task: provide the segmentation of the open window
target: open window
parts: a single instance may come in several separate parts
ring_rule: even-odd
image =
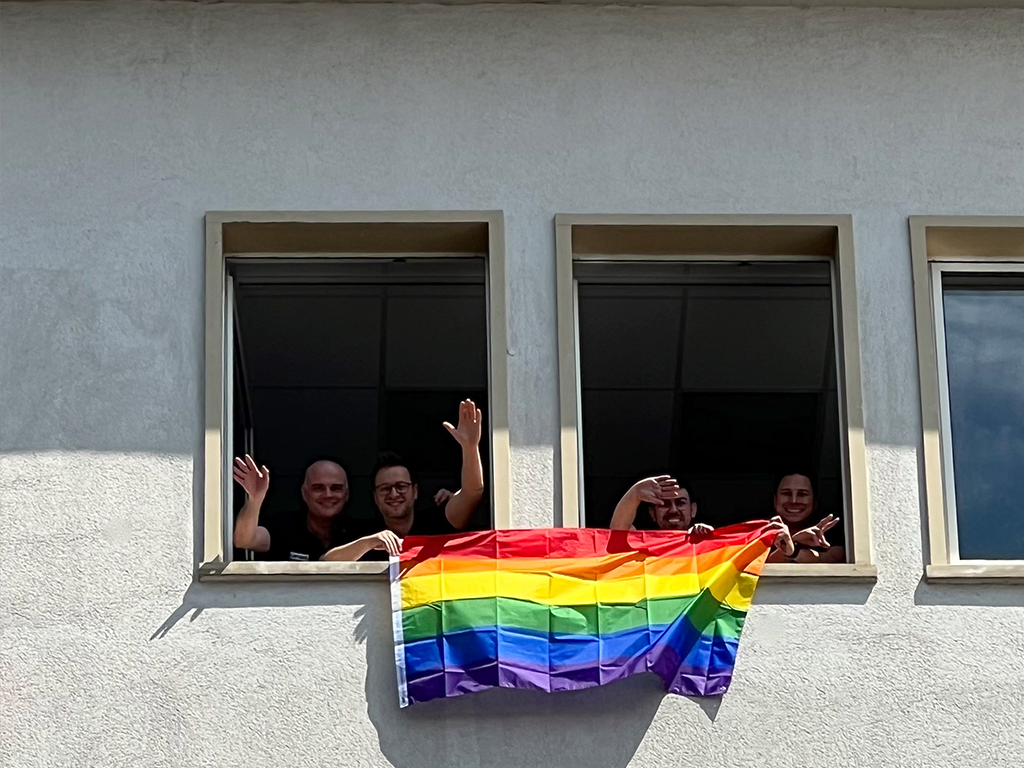
[[[1024,517],[1021,513],[1024,494],[1024,315],[1024,217],[912,217],[911,224],[921,388],[924,461],[930,556],[928,578],[1024,580]]]
[[[503,257],[500,214],[259,214],[212,214],[208,216],[207,479],[206,563],[200,575],[325,575],[381,569],[374,563],[243,563],[254,554],[231,547],[233,521],[244,500],[244,492],[231,482],[231,457],[248,452],[272,469],[270,490],[260,513],[261,522],[302,510],[300,491],[305,468],[317,458],[338,458],[347,470],[351,497],[343,513],[354,522],[374,516],[370,473],[380,450],[397,451],[415,468],[422,501],[443,487],[453,491],[459,486],[460,451],[441,423],[457,419],[459,401],[471,397],[485,413],[485,435],[480,445],[488,492],[469,526],[478,529],[507,524],[508,508]]]
[[[664,473],[682,478],[699,509],[698,520],[716,526],[773,515],[773,496],[780,476],[798,472],[815,479],[817,508],[807,526],[830,513],[840,516],[842,524],[831,532],[830,544],[844,547],[846,563],[771,566],[770,572],[862,578],[871,576],[855,301],[849,217],[563,216],[558,219],[560,362],[562,417],[562,514],[565,525],[607,526],[618,498],[639,478]],[[652,522],[638,516],[637,526]]]

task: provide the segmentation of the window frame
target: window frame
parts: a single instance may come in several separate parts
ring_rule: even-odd
[[[581,526],[582,450],[577,284],[573,265],[578,261],[628,262],[633,261],[831,261],[832,268],[834,333],[837,352],[837,387],[840,405],[844,499],[851,522],[853,563],[827,564],[766,564],[762,576],[776,581],[813,579],[871,581],[878,575],[873,564],[862,399],[861,369],[852,219],[850,215],[792,215],[558,214],[555,219],[559,370],[561,502],[559,508],[561,526]]]
[[[942,288],[942,274],[947,273],[993,274],[1024,271],[1024,216],[912,216],[909,220],[920,387],[924,502],[928,541],[928,560],[925,564],[925,576],[930,581],[977,583],[1024,583],[1024,560],[959,560],[951,436]]]
[[[295,581],[381,578],[387,571],[387,562],[285,562],[232,560],[227,503],[230,475],[224,435],[230,420],[227,391],[233,374],[227,353],[228,259],[345,258],[440,258],[485,255],[488,328],[488,380],[489,406],[485,418],[490,440],[493,523],[496,528],[511,527],[511,498],[508,405],[506,278],[504,219],[502,211],[258,212],[210,211],[206,213],[204,486],[203,521],[196,574],[200,580],[226,580]],[[254,250],[263,235],[268,237],[266,250]]]

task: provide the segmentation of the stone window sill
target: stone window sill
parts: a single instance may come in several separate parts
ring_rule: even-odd
[[[1024,584],[1024,561],[1012,562],[970,563],[939,564],[926,566],[926,578],[929,582],[940,583],[953,583],[980,584],[984,583],[1005,584]]]
[[[873,582],[877,580],[877,568],[871,564],[827,563],[769,563],[764,566],[760,579],[773,583],[797,582],[801,583],[816,582]]]
[[[200,581],[285,581],[289,582],[314,581],[361,580],[381,580],[387,578],[388,562],[303,562],[281,561],[237,561],[229,563],[206,563],[199,567],[198,576]]]
[[[198,573],[199,581],[294,581],[383,580],[387,578],[388,562],[295,562],[237,561],[229,563],[208,563],[201,566]],[[767,564],[764,568],[761,578],[773,583],[786,582],[806,583],[810,581],[845,582],[857,582],[874,581],[878,575],[874,565],[842,564]]]

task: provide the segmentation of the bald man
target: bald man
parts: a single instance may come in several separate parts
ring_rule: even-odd
[[[343,529],[341,513],[349,499],[349,485],[346,471],[339,463],[329,460],[316,461],[307,468],[301,490],[301,494],[307,510],[305,515],[294,514],[286,515],[264,526],[259,524],[260,510],[269,488],[269,471],[266,466],[258,466],[250,455],[246,455],[244,459],[235,458],[233,477],[246,490],[247,498],[235,521],[234,543],[236,547],[269,554],[271,560],[316,561],[347,538]]]

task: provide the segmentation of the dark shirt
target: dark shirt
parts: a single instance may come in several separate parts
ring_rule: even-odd
[[[411,528],[407,536],[424,536],[456,533],[457,529],[448,521],[443,507],[433,505],[415,511]],[[349,527],[350,535],[346,541],[351,541],[384,530],[386,526],[383,517],[378,514],[370,520],[352,520]],[[387,560],[388,556],[386,550],[371,550],[361,557],[360,561],[378,561]]]
[[[327,550],[350,540],[344,515],[340,514],[333,519],[329,546],[325,546],[318,536],[310,531],[307,524],[307,513],[297,511],[289,513],[282,513],[264,523],[270,535],[270,548],[265,557],[269,561],[318,561]]]

